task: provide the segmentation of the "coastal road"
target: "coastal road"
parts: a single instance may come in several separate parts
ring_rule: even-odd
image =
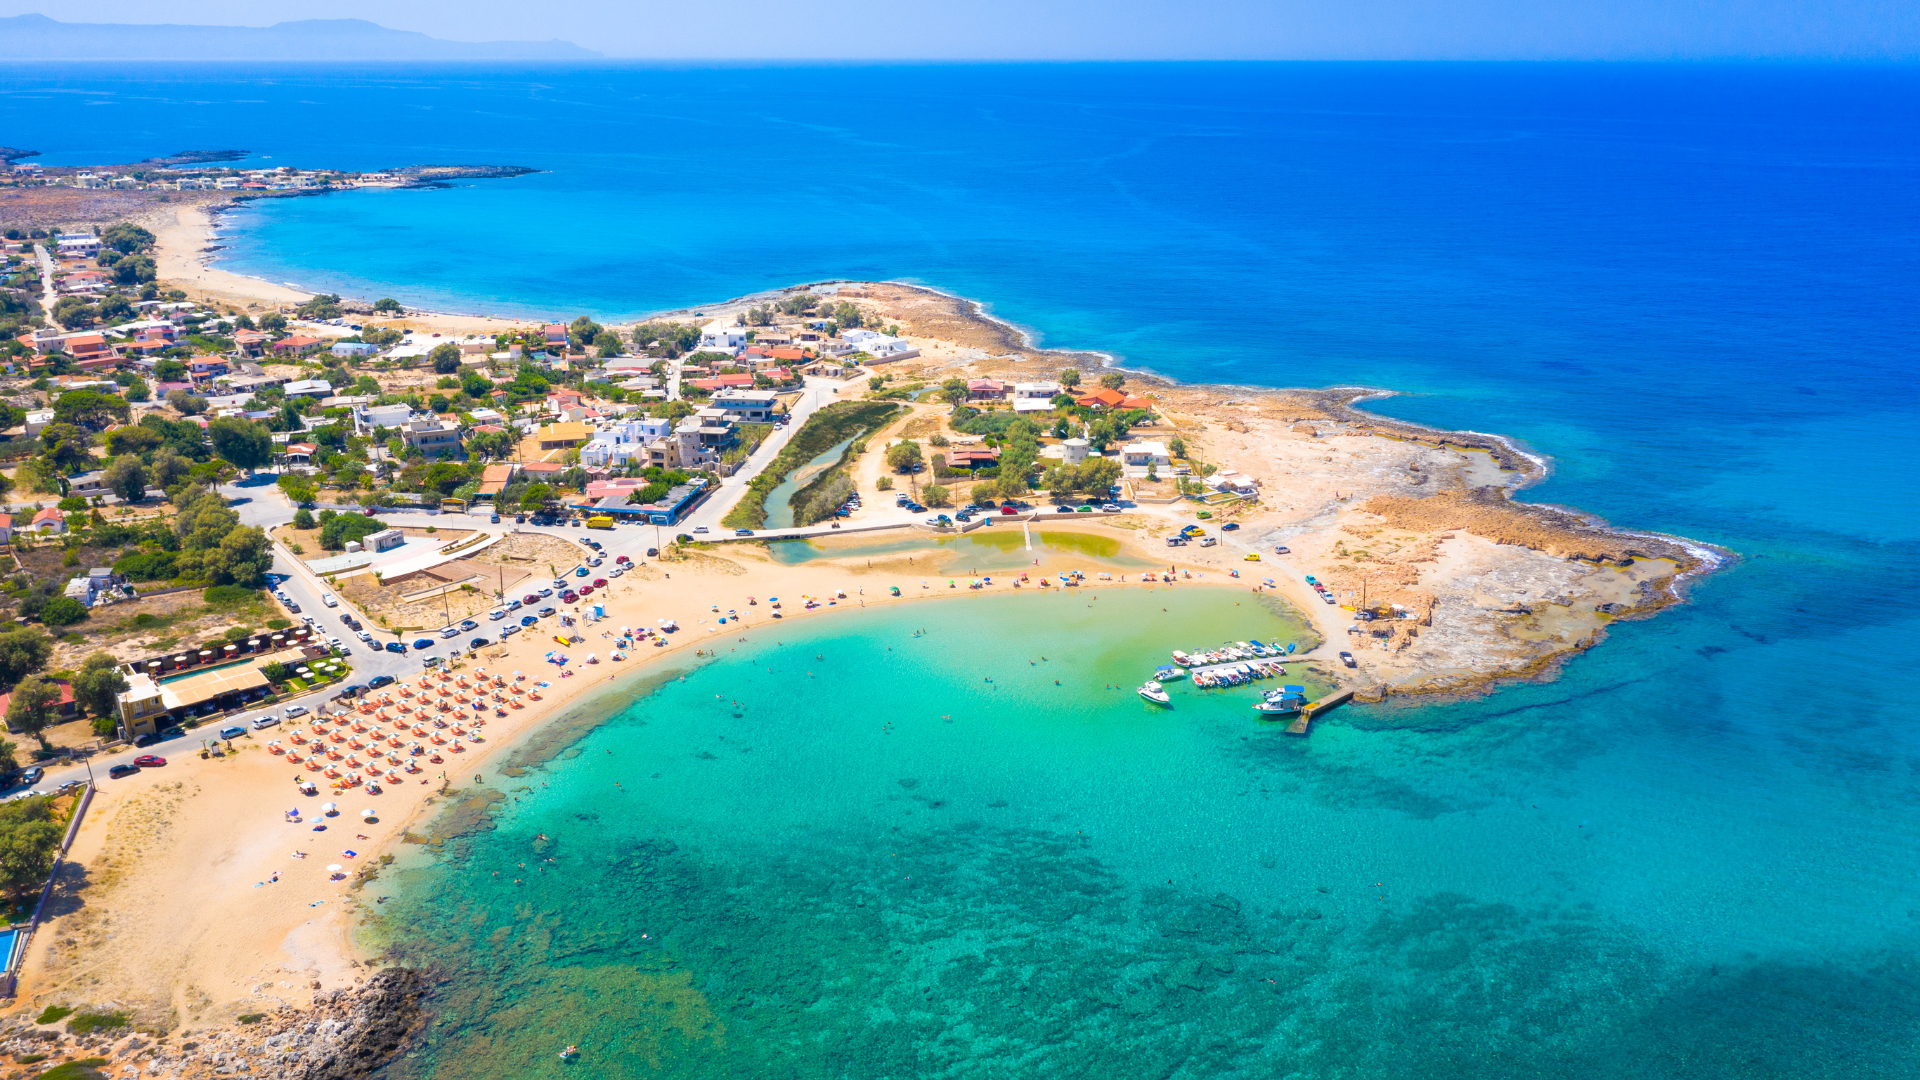
[[[52,317],[53,309],[57,298],[54,283],[54,275],[55,263],[46,246],[41,244],[35,244],[36,257],[40,266],[43,285],[42,303],[48,324],[53,326]]]
[[[751,481],[773,461],[812,414],[824,405],[841,399],[840,394],[849,384],[839,381],[809,376],[805,381],[805,388],[789,409],[791,416],[789,423],[774,429],[734,475],[722,480],[713,493],[675,528],[676,532],[693,532],[696,527],[704,527],[717,536],[721,530],[721,521],[739,502]]]

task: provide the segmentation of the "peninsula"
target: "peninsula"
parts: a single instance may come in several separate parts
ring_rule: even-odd
[[[1288,663],[1317,696],[1347,691],[1389,724],[1395,699],[1489,692],[1503,680],[1544,678],[1619,621],[1656,612],[1723,557],[1701,544],[1633,531],[1517,497],[1549,475],[1545,461],[1505,439],[1389,421],[1360,407],[1387,388],[1270,389],[1185,385],[1113,366],[1104,355],[1045,350],[971,301],[892,282],[820,281],[611,326],[585,316],[516,321],[415,311],[392,299],[311,296],[209,266],[205,212],[242,192],[202,192],[132,191],[114,220],[41,219],[6,233],[7,278],[10,534],[17,571],[61,592],[20,585],[12,601],[46,651],[16,683],[78,670],[113,690],[50,724],[46,773],[25,784],[69,816],[89,797],[54,891],[11,968],[18,987],[0,1050],[93,1056],[169,1075],[209,1076],[227,1054],[298,1070],[393,1050],[419,1021],[417,978],[378,966],[352,939],[353,921],[376,902],[378,872],[405,843],[431,843],[433,816],[484,812],[515,747],[562,737],[595,716],[591,702],[778,624],[868,606],[1070,590],[1229,589],[1295,609],[1308,628]],[[288,806],[334,831],[290,858]],[[329,1039],[286,1040],[322,1012],[343,1020]],[[1247,713],[1250,733],[1285,740],[1287,727]],[[1170,659],[1142,656],[1141,678]]]

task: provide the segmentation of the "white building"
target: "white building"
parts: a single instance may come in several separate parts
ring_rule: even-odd
[[[858,351],[865,352],[876,362],[890,362],[920,356],[919,350],[901,339],[863,329],[851,329],[840,334],[842,341],[853,346]]]
[[[746,342],[746,328],[733,325],[726,320],[716,320],[704,328],[698,345],[694,351],[701,352],[723,352],[730,356],[736,355]]]
[[[585,467],[620,467],[637,458],[644,463],[651,463],[649,445],[670,435],[672,431],[672,423],[664,418],[642,417],[601,426],[589,441],[580,447],[580,462]]]
[[[92,235],[61,235],[57,242],[57,253],[63,257],[89,257],[98,255],[101,248],[100,238]]]
[[[1018,383],[1013,384],[1012,404],[1015,412],[1044,412],[1053,410],[1052,399],[1063,391],[1058,382],[1042,381]]]
[[[1128,475],[1143,476],[1151,469],[1163,471],[1171,467],[1171,457],[1165,445],[1154,441],[1142,441],[1125,444],[1121,449],[1121,464]]]
[[[1086,438],[1075,437],[1063,441],[1061,445],[1063,461],[1066,465],[1076,466],[1084,462],[1089,455],[1090,443]]]
[[[363,406],[354,408],[353,412],[356,434],[369,435],[377,428],[397,429],[412,418],[412,410],[405,404],[391,404],[389,405]]]
[[[711,406],[726,410],[727,417],[736,423],[767,423],[773,420],[779,397],[772,391],[737,389],[725,389],[715,394],[711,400]]]

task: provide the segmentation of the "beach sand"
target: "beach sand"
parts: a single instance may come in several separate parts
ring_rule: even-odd
[[[170,763],[121,780],[104,781],[71,852],[77,869],[59,888],[52,918],[34,938],[19,989],[19,1000],[30,1013],[50,1005],[111,1001],[156,1028],[202,1028],[282,1006],[306,1007],[320,991],[355,986],[372,972],[351,938],[356,913],[379,897],[378,879],[357,890],[329,879],[326,866],[340,864],[353,874],[377,865],[448,803],[441,786],[471,790],[505,780],[492,774],[507,752],[551,719],[585,700],[701,650],[724,650],[795,620],[873,605],[982,595],[899,556],[874,569],[862,559],[825,558],[792,567],[775,563],[760,545],[720,545],[684,559],[640,565],[591,599],[606,605],[607,620],[578,628],[585,641],[562,646],[552,619],[462,662],[458,674],[524,672],[528,680],[551,682],[539,701],[488,722],[485,741],[414,776],[374,797],[356,789],[333,795],[316,775],[269,753],[266,743],[305,728],[291,724],[235,741],[233,754],[202,760],[196,751],[208,728],[156,748]],[[667,617],[681,625],[666,647],[641,646],[616,663],[604,631],[653,625]],[[1191,586],[1247,588],[1219,562],[1180,559]],[[1121,552],[1136,558],[1158,558],[1122,529],[1105,522],[1058,526],[1123,538]],[[1087,588],[1139,587],[1141,570],[1112,568],[1076,559],[1089,572],[1105,568],[1128,581],[1088,582]],[[303,797],[294,788],[296,776],[321,783],[319,797]],[[572,678],[541,658],[552,650],[566,653]],[[1011,592],[1014,573],[996,574],[992,592]],[[337,802],[341,816],[319,819],[318,806]],[[805,611],[802,595],[822,598],[822,606]],[[303,824],[283,820],[293,807],[302,810]],[[775,595],[783,601],[782,619],[766,601]],[[377,822],[362,823],[360,810],[376,810]],[[730,608],[742,617],[717,625]],[[849,595],[827,605],[836,589]]]

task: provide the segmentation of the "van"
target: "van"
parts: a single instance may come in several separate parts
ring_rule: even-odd
[[[324,606],[331,608],[339,606],[337,600],[332,594],[323,593],[321,598]]]
[[[608,515],[597,515],[588,518],[586,522],[587,527],[592,528],[605,528],[609,529],[613,528],[614,522],[612,517]]]

